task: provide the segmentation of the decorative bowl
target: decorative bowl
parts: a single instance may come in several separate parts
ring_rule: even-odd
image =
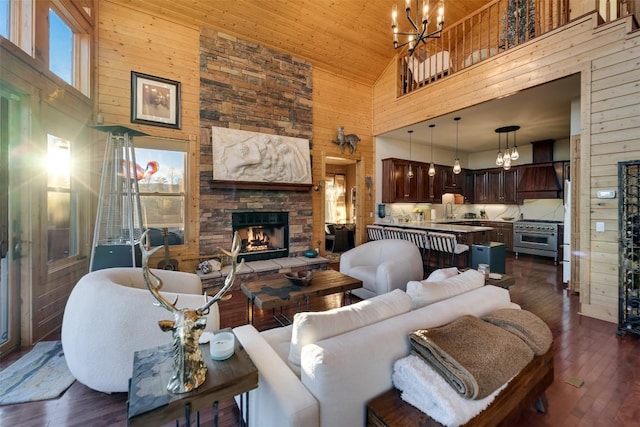
[[[295,285],[300,286],[308,286],[312,280],[313,272],[312,270],[303,271],[286,273],[283,275]]]
[[[318,256],[318,252],[314,250],[305,250],[303,253],[304,256],[308,258],[314,258]]]
[[[503,216],[504,217],[500,217],[505,221],[511,221],[515,219],[515,217],[511,217]]]

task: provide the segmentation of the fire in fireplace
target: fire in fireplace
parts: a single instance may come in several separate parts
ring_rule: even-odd
[[[237,231],[241,240],[241,249],[237,259],[244,259],[246,262],[251,261],[285,257],[289,256],[289,247],[288,212],[234,212],[232,215],[232,225],[234,234]]]

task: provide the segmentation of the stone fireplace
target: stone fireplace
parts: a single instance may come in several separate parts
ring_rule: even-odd
[[[285,257],[289,256],[289,212],[266,212],[250,211],[248,212],[232,212],[232,232],[237,232],[241,241],[241,248],[238,256],[238,260],[244,259],[245,262]]]

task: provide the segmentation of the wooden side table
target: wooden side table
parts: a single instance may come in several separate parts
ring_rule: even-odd
[[[486,409],[466,423],[463,427],[510,426],[516,425],[515,421],[522,410],[533,407],[540,412],[546,412],[547,407],[546,390],[554,380],[553,345],[544,355],[534,357],[519,374],[514,377],[507,386]],[[426,427],[441,427],[443,426],[412,405],[403,401],[399,390],[394,388],[379,395],[367,403],[366,411],[368,427],[403,427],[407,426]]]
[[[181,394],[170,393],[166,388],[172,373],[173,353],[171,344],[135,352],[132,377],[130,381],[127,408],[128,426],[156,426],[185,417],[185,425],[190,426],[191,413],[197,413],[199,422],[199,411],[213,406],[214,414],[214,425],[218,425],[217,408],[218,402],[241,394],[240,413],[240,421],[246,414],[247,424],[249,419],[249,391],[258,387],[258,371],[246,352],[236,339],[236,347],[234,355],[225,361],[215,361],[210,358],[209,344],[201,344],[200,347],[208,369],[204,383],[194,391]]]
[[[499,279],[493,279],[489,278],[485,279],[485,285],[492,285],[508,289],[515,284],[515,279],[512,275],[506,274],[502,274],[502,277]]]

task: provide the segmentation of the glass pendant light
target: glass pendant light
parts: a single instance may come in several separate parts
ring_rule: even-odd
[[[501,147],[501,133],[499,133],[499,147],[497,156],[496,161],[496,165],[498,166],[502,166],[504,163],[503,154],[502,156]],[[498,130],[495,131],[498,132]]]
[[[506,148],[503,157],[503,167],[505,170],[509,170],[511,166],[511,156],[509,146],[509,134],[507,131],[507,137]]]
[[[515,161],[516,160],[519,158],[519,154],[516,143],[516,133],[517,129],[515,129],[514,132],[514,144],[511,155],[511,160]]]
[[[411,163],[411,144],[412,146],[411,138],[413,131],[414,130],[410,130],[408,131],[409,135],[409,160]],[[412,169],[412,165],[413,164],[409,163],[409,169],[408,167],[407,177],[410,179],[414,177],[414,174]]]
[[[428,172],[429,177],[430,176],[435,176],[436,171],[435,170],[433,159],[433,129],[435,126],[435,124],[428,125],[431,129],[431,148],[430,146],[431,152],[431,160]]]
[[[461,169],[460,162],[458,155],[458,132],[460,116],[453,119],[456,121],[456,157],[454,162],[453,171],[454,174],[459,174],[461,173]]]

